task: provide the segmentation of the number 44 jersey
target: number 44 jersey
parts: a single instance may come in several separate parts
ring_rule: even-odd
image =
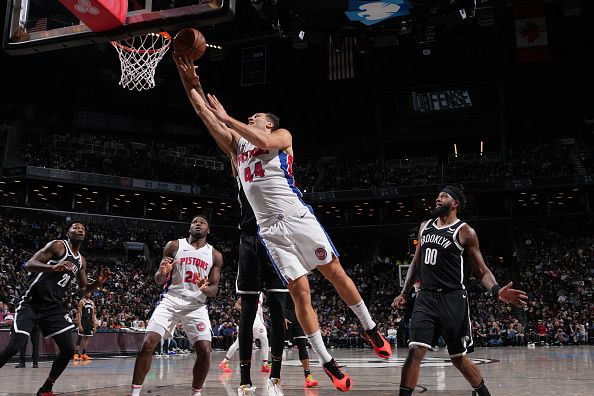
[[[74,264],[73,271],[53,272],[34,272],[30,274],[28,287],[23,294],[22,301],[26,303],[40,308],[52,306],[58,303],[61,303],[64,297],[67,286],[76,276],[82,265],[82,259],[80,254],[75,256],[71,250],[66,240],[61,240],[65,247],[65,252],[62,257],[48,261],[47,265],[55,265],[63,261],[68,261]]]
[[[306,206],[301,199],[302,195],[301,191],[296,187],[293,175],[293,157],[281,150],[263,150],[250,143],[242,137],[238,142],[236,163],[238,171],[238,175],[246,196],[255,214],[258,224],[273,217],[290,214]]]

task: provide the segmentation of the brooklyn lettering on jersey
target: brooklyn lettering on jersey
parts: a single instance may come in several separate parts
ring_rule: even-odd
[[[260,155],[269,153],[269,150],[263,150],[257,147],[256,147],[251,150],[242,153],[237,156],[237,164],[239,165],[248,161],[250,158],[259,156]]]
[[[452,243],[450,239],[440,235],[430,234],[428,235],[424,235],[422,236],[421,245],[425,244],[426,243],[434,243],[442,246],[444,249],[450,246]]]
[[[198,258],[194,257],[183,257],[181,258],[180,259],[180,263],[183,264],[189,265],[193,265],[202,269],[205,270],[208,268],[209,264],[206,262]]]

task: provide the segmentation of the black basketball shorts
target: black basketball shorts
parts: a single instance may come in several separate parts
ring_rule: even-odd
[[[287,288],[284,286],[280,272],[272,263],[265,248],[259,240],[257,235],[253,235],[242,233],[240,239],[237,282],[236,283],[237,294],[256,294],[264,290],[268,292],[288,292]]]
[[[426,290],[420,290],[417,295],[410,323],[410,345],[416,345],[432,349],[439,334],[443,336],[447,346],[450,357],[464,356],[474,350],[467,292],[466,290],[454,290],[441,292]]]
[[[43,308],[39,308],[25,303],[21,303],[16,310],[13,330],[17,333],[25,334],[29,336],[35,324],[40,328],[44,337],[48,338],[65,332],[75,327],[65,308],[62,304],[55,304],[51,306]]]
[[[81,321],[82,329],[82,333],[80,329],[78,331],[78,335],[87,336],[93,336],[93,329],[94,327],[91,318],[82,318]]]

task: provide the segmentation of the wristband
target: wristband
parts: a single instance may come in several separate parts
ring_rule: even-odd
[[[491,290],[492,295],[498,298],[499,296],[499,292],[501,288],[498,284],[496,284],[491,288],[490,292]]]

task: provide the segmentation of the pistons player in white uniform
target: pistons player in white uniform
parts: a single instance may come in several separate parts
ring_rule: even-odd
[[[264,322],[263,310],[264,294],[260,293],[259,295],[257,312],[253,326],[253,340],[260,339],[260,353],[262,364],[261,372],[270,372],[270,369],[268,365],[268,357],[269,349],[268,334]],[[227,364],[239,348],[239,335],[233,344],[229,348],[223,360],[219,365],[223,370],[225,372],[232,372],[232,369]],[[241,296],[235,305],[236,310],[241,311]]]
[[[271,258],[286,282],[295,304],[296,315],[310,343],[322,362],[324,369],[336,388],[345,391],[350,389],[351,383],[349,376],[342,372],[323,344],[317,315],[311,304],[311,294],[307,274],[316,268],[332,283],[341,297],[359,318],[365,330],[362,335],[370,341],[377,355],[383,358],[389,358],[392,352],[389,344],[379,332],[355,285],[340,264],[337,251],[315,216],[312,209],[301,200],[302,195],[296,186],[293,176],[293,156],[292,137],[289,131],[279,127],[278,117],[268,113],[257,113],[250,117],[247,124],[230,117],[215,96],[209,94],[206,101],[200,94],[201,86],[191,59],[177,58],[176,62],[184,88],[195,110],[219,146],[224,147],[226,151],[236,162],[241,183],[251,207],[254,211],[259,228],[259,234]]]
[[[208,297],[214,297],[217,293],[223,259],[221,253],[206,242],[206,238],[210,231],[208,220],[202,216],[196,216],[192,220],[187,238],[169,241],[165,246],[160,267],[155,276],[155,281],[159,284],[163,284],[163,290],[158,304],[150,319],[142,346],[135,363],[131,394],[139,396],[146,375],[150,369],[154,349],[163,337],[171,338],[177,323],[181,322],[189,340],[193,345],[197,355],[193,370],[192,395],[197,396],[201,395],[202,387],[210,366],[211,340],[212,335],[209,317],[205,303]]]

